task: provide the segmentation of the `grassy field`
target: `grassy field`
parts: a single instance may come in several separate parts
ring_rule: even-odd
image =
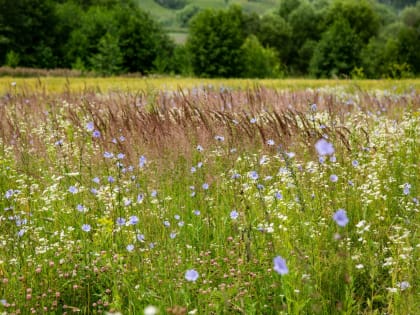
[[[261,80],[239,79],[205,79],[166,77],[154,77],[134,78],[116,77],[112,78],[52,77],[26,78],[0,77],[0,93],[34,93],[42,92],[49,93],[74,92],[81,93],[89,91],[104,92],[116,91],[137,92],[141,91],[148,92],[163,90],[172,90],[199,88],[218,89],[222,88],[235,89],[245,89],[260,86],[271,89],[284,90],[298,90],[322,88],[332,88],[343,89],[347,91],[364,91],[385,90],[397,92],[408,92],[414,89],[417,93],[420,89],[420,79],[394,80],[325,80],[291,79],[274,80],[268,79]]]
[[[102,314],[106,313],[145,314],[417,314],[420,310],[420,234],[420,106],[419,81],[339,81],[283,80],[273,81],[111,78],[106,79],[66,78],[25,79],[0,78],[0,314]]]

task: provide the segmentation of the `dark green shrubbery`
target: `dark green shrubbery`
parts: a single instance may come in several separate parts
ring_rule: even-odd
[[[128,0],[54,1],[48,0],[17,0],[12,2],[7,0],[0,0],[0,63],[13,67],[19,66],[45,68],[72,68],[80,70],[93,70],[100,74],[109,75],[127,72],[149,73],[155,71],[155,61],[163,56],[170,61],[175,46],[159,25],[133,2]]]

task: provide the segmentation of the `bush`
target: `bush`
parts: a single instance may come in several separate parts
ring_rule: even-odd
[[[190,33],[187,42],[187,47],[191,55],[191,61],[193,70],[196,75],[204,77],[238,77],[242,73],[241,68],[242,62],[240,49],[245,40],[244,27],[244,17],[242,11],[239,7],[232,7],[227,11],[205,10],[196,15],[191,22]]]
[[[265,48],[261,45],[256,36],[250,35],[245,41],[241,48],[241,52],[243,63],[243,69],[242,76],[248,78],[264,78],[268,77],[272,78],[280,76],[280,64],[275,50],[271,48]]]
[[[92,69],[102,75],[113,75],[121,73],[122,67],[123,55],[119,47],[118,42],[118,38],[114,37],[109,33],[107,33],[100,39],[99,44],[98,53],[93,56],[91,59]]]
[[[6,56],[6,61],[5,65],[10,67],[12,68],[16,68],[19,64],[20,61],[19,54],[15,52],[12,50],[13,51],[9,51]]]
[[[317,77],[328,77],[344,75],[349,75],[354,68],[358,66],[359,62],[359,53],[361,45],[360,40],[355,32],[346,20],[337,20],[323,35],[320,42],[317,45],[310,64],[311,74]]]

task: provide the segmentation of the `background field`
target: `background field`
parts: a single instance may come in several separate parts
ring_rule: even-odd
[[[134,91],[160,90],[165,89],[173,90],[180,89],[190,89],[194,87],[209,87],[218,88],[223,87],[237,89],[244,89],[259,86],[276,89],[287,89],[294,90],[310,88],[331,87],[329,88],[340,87],[349,90],[387,90],[400,92],[410,90],[420,91],[420,79],[392,80],[323,80],[293,79],[271,80],[273,79],[260,80],[238,79],[203,79],[164,77],[126,78],[122,77],[102,78],[65,78],[55,77],[23,78],[0,77],[0,91],[3,93],[12,90],[32,92],[42,90],[46,92],[62,92],[66,91],[81,92],[86,89],[107,92],[111,90]],[[16,86],[11,84],[15,82]]]

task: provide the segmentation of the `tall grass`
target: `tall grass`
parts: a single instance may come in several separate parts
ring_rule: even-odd
[[[8,314],[49,313],[53,314],[121,312],[125,314],[140,314],[151,304],[163,314],[413,314],[420,310],[419,269],[419,255],[420,97],[413,89],[404,93],[351,91],[337,88],[282,91],[258,87],[251,89],[218,89],[202,88],[140,92],[114,91],[106,94],[88,90],[78,93],[68,90],[61,94],[12,90],[0,102],[0,282],[0,310]],[[322,138],[334,148],[334,154],[320,156],[314,146]]]

